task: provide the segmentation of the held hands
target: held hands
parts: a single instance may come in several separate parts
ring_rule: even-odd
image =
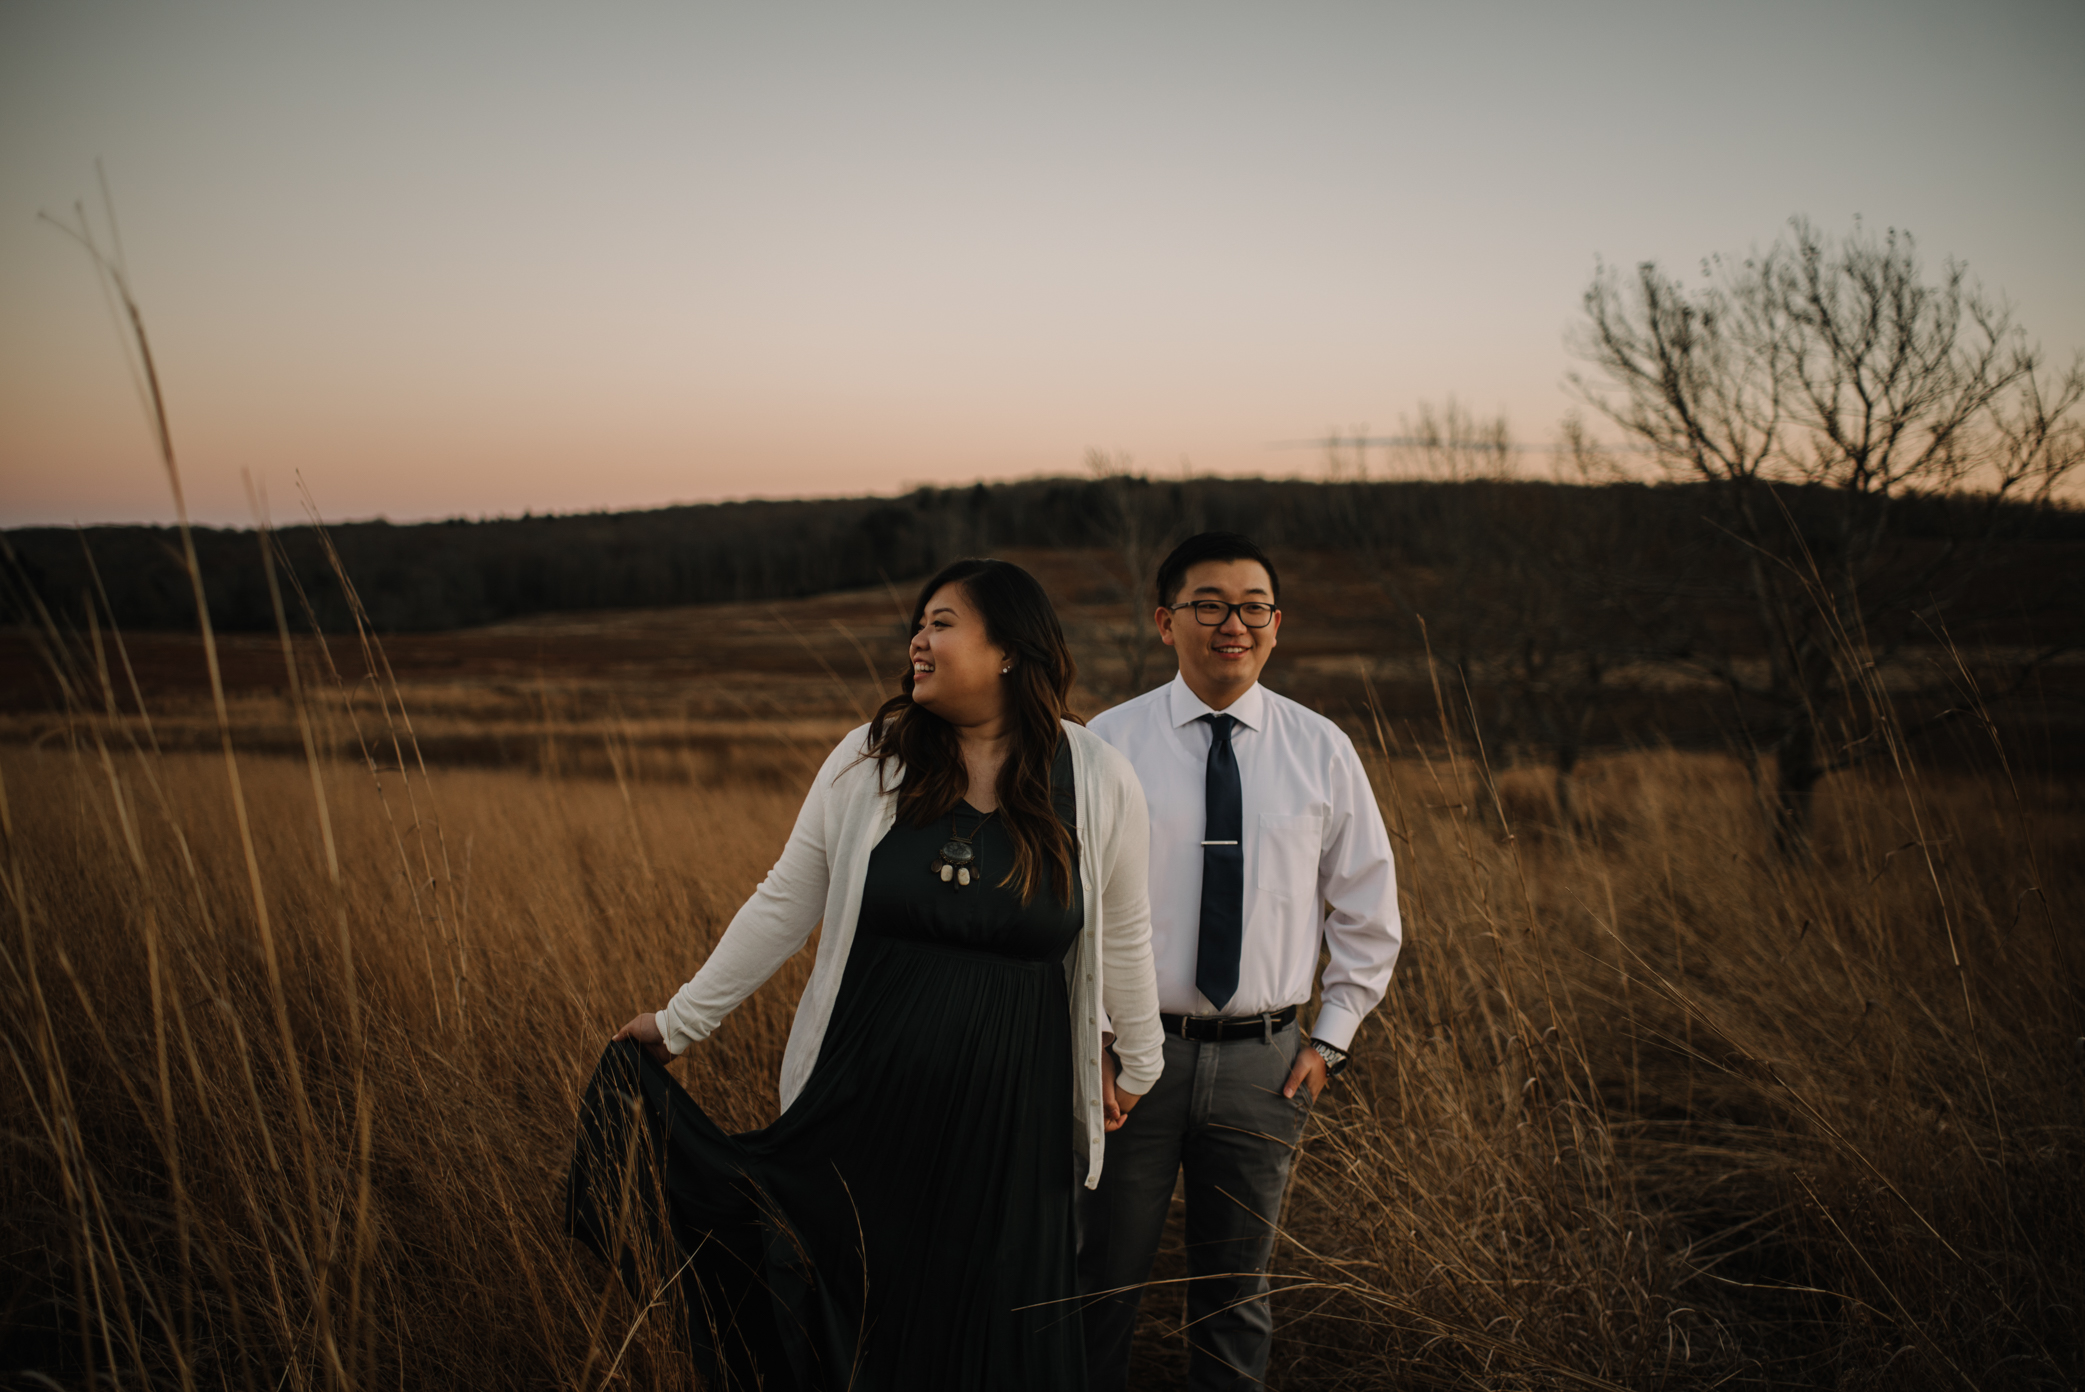
[[[1103,1049],[1101,1056],[1104,1114],[1104,1131],[1115,1132],[1126,1122],[1128,1114],[1141,1099],[1141,1095],[1129,1092],[1116,1086],[1116,1063],[1111,1050]]]
[[[1308,1085],[1306,1103],[1313,1103],[1323,1092],[1329,1080],[1326,1062],[1316,1049],[1306,1044],[1299,1051],[1283,1089],[1284,1098],[1294,1098],[1300,1085]]]
[[[652,1012],[645,1012],[638,1015],[620,1029],[612,1038],[612,1042],[632,1038],[653,1058],[663,1065],[671,1063],[676,1056],[666,1047]]]

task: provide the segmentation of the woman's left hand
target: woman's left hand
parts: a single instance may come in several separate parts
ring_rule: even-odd
[[[656,1016],[651,1012],[645,1012],[636,1016],[613,1036],[612,1042],[630,1038],[639,1043],[650,1056],[663,1065],[671,1063],[676,1056],[666,1046],[657,1025]]]
[[[1125,1123],[1129,1112],[1141,1099],[1141,1094],[1134,1094],[1118,1087],[1116,1083],[1116,1066],[1112,1050],[1104,1049],[1101,1057],[1104,1112],[1104,1131],[1111,1132],[1117,1130]]]

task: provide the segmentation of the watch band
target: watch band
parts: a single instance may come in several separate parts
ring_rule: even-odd
[[[1311,1040],[1311,1047],[1324,1059],[1328,1078],[1337,1077],[1346,1067],[1349,1061],[1348,1052],[1319,1040]]]

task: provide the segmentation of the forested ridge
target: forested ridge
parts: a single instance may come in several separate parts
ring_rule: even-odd
[[[1598,563],[1625,588],[1692,585],[1706,601],[1717,573],[1746,563],[1745,551],[1714,523],[1713,484],[1583,486],[1534,481],[1346,482],[1208,478],[1174,481],[1058,478],[913,491],[905,496],[702,504],[628,512],[397,524],[375,521],[278,528],[278,554],[322,627],[336,632],[352,623],[347,598],[324,548],[328,539],[376,629],[395,632],[451,630],[543,613],[789,598],[920,578],[952,558],[1004,548],[1096,549],[1154,563],[1170,540],[1203,529],[1251,533],[1272,551],[1350,552],[1372,568],[1422,584],[1426,575],[1521,563],[1599,533],[1614,540]],[[77,617],[98,573],[110,617],[129,629],[188,629],[196,620],[176,530],[167,526],[12,529],[11,610],[33,593],[53,614]],[[1791,528],[1824,534],[1849,506],[1893,508],[1889,535],[1908,551],[1978,546],[1999,574],[2070,569],[2085,535],[2085,513],[2071,508],[2006,508],[1993,520],[1983,499],[1954,495],[1850,501],[1823,488],[1777,489]],[[224,630],[266,630],[275,623],[253,531],[200,527],[193,532],[214,624]],[[2010,597],[1986,594],[1976,607],[1981,621],[2042,615],[2076,580],[2058,572]]]

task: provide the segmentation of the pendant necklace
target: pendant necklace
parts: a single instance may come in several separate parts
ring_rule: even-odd
[[[967,887],[981,872],[973,839],[997,811],[983,814],[967,834],[955,830],[960,808],[951,818],[950,830],[951,838],[941,848],[928,867],[944,884],[952,882],[959,887]]]

